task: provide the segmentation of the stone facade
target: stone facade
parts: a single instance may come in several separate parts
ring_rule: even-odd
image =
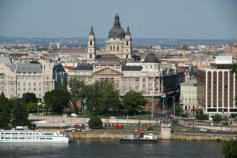
[[[98,80],[113,80],[116,88],[120,90],[120,95],[122,96],[131,90],[142,92],[143,95],[148,98],[158,99],[158,101],[163,93],[170,94],[179,92],[179,84],[184,82],[184,74],[177,72],[175,65],[160,63],[157,58],[153,53],[148,54],[144,62],[135,63],[131,62],[131,48],[132,44],[131,33],[128,27],[126,34],[120,25],[119,18],[116,14],[114,26],[109,32],[108,39],[106,42],[106,50],[101,56],[97,57],[96,56],[95,36],[92,27],[88,39],[88,59],[87,64],[83,64],[79,65],[74,69],[68,72],[68,80],[71,78],[76,78],[85,81],[86,84],[91,84]]]
[[[55,85],[55,81],[53,78],[53,70],[54,64],[45,62],[46,63],[40,64],[12,64],[9,58],[5,57],[0,57],[0,93],[4,93],[6,97],[10,98],[15,97],[22,97],[23,94],[29,92],[35,93],[37,98],[42,98],[47,91],[50,91],[54,89]],[[3,62],[4,60],[9,62]]]
[[[197,99],[197,84],[196,80],[192,80],[181,84],[180,87],[180,104],[183,105],[183,111],[189,113],[196,108],[197,108],[198,104]]]

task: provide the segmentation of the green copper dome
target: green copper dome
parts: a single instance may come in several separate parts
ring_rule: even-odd
[[[116,13],[114,25],[110,30],[109,33],[108,38],[125,38],[125,32],[121,26],[120,22],[119,21],[119,17]]]

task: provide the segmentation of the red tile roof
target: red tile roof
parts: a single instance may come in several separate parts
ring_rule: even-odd
[[[64,68],[68,70],[73,70],[75,68],[72,66],[65,66]]]

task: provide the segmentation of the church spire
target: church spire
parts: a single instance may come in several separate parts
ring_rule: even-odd
[[[126,35],[131,35],[129,26],[128,25]]]
[[[94,36],[94,34],[93,27],[91,25],[91,29],[89,34]]]
[[[120,23],[118,14],[116,13],[114,25],[116,26],[120,26]]]

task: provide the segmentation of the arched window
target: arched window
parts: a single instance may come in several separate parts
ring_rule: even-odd
[[[117,51],[119,51],[119,46],[117,46]]]
[[[92,46],[92,41],[90,41],[90,46]]]
[[[128,41],[126,41],[126,45],[128,46]]]

